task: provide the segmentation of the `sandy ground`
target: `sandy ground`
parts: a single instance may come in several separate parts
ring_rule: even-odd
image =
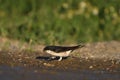
[[[10,41],[6,39],[0,39],[1,44],[0,45],[0,65],[17,66],[22,66],[32,68],[39,68],[43,70],[43,71],[46,70],[81,70],[99,70],[116,71],[120,71],[120,43],[119,41],[101,42],[91,43],[87,43],[86,42],[85,47],[78,49],[75,52],[74,50],[72,55],[71,53],[71,56],[67,58],[65,58],[61,61],[57,61],[58,58],[49,61],[48,58],[49,60],[50,55],[47,54],[42,51],[42,50],[44,47],[44,45],[36,45],[32,46],[28,44],[22,44],[16,41]]]

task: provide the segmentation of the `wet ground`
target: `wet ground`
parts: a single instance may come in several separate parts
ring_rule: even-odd
[[[120,78],[120,42],[116,41],[111,41],[113,42],[100,42],[96,43],[88,44],[83,48],[77,50],[73,52],[73,53],[70,57],[66,58],[65,58],[61,61],[57,61],[58,58],[57,58],[53,60],[49,60],[50,55],[45,54],[42,50],[45,47],[43,46],[33,46],[29,48],[29,45],[25,45],[20,47],[17,46],[20,44],[15,44],[11,43],[7,46],[7,50],[2,44],[0,46],[2,46],[0,50],[0,79],[3,80],[54,80],[52,79],[61,80],[85,80],[119,80]]]
[[[56,70],[58,71],[46,70],[42,71],[39,69],[32,69],[34,68],[30,69],[21,67],[12,67],[4,66],[0,66],[0,79],[3,80],[119,80],[120,78],[120,72],[111,72],[99,70],[84,70],[74,71],[76,70],[72,71],[66,71]]]

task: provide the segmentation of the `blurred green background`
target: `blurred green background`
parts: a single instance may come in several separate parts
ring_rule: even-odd
[[[6,37],[10,39],[13,39],[23,41],[30,43],[49,44],[64,44],[86,42],[108,41],[115,40],[120,40],[120,0],[0,0],[0,36],[2,37]]]

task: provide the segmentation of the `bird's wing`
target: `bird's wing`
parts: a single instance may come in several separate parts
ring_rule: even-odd
[[[53,51],[57,53],[64,52],[71,50],[72,51],[79,48],[84,47],[82,45],[78,45],[76,46],[67,46],[69,47],[65,46],[47,46],[43,49],[48,49]]]
[[[60,46],[54,46],[53,49],[55,50],[52,50],[58,53],[67,51],[71,50],[72,51],[79,48],[84,47],[81,45],[79,45],[77,46],[66,47]]]

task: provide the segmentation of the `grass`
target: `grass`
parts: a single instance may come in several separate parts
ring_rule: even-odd
[[[50,1],[46,0],[16,0],[1,0],[0,3],[0,36],[15,39],[33,44],[60,44],[68,44],[84,42],[108,41],[111,40],[120,40],[120,11],[119,13],[120,4],[119,6],[120,1],[118,0],[110,0],[112,1],[106,0],[102,0],[98,1],[94,0],[64,0],[55,1],[57,0]]]

